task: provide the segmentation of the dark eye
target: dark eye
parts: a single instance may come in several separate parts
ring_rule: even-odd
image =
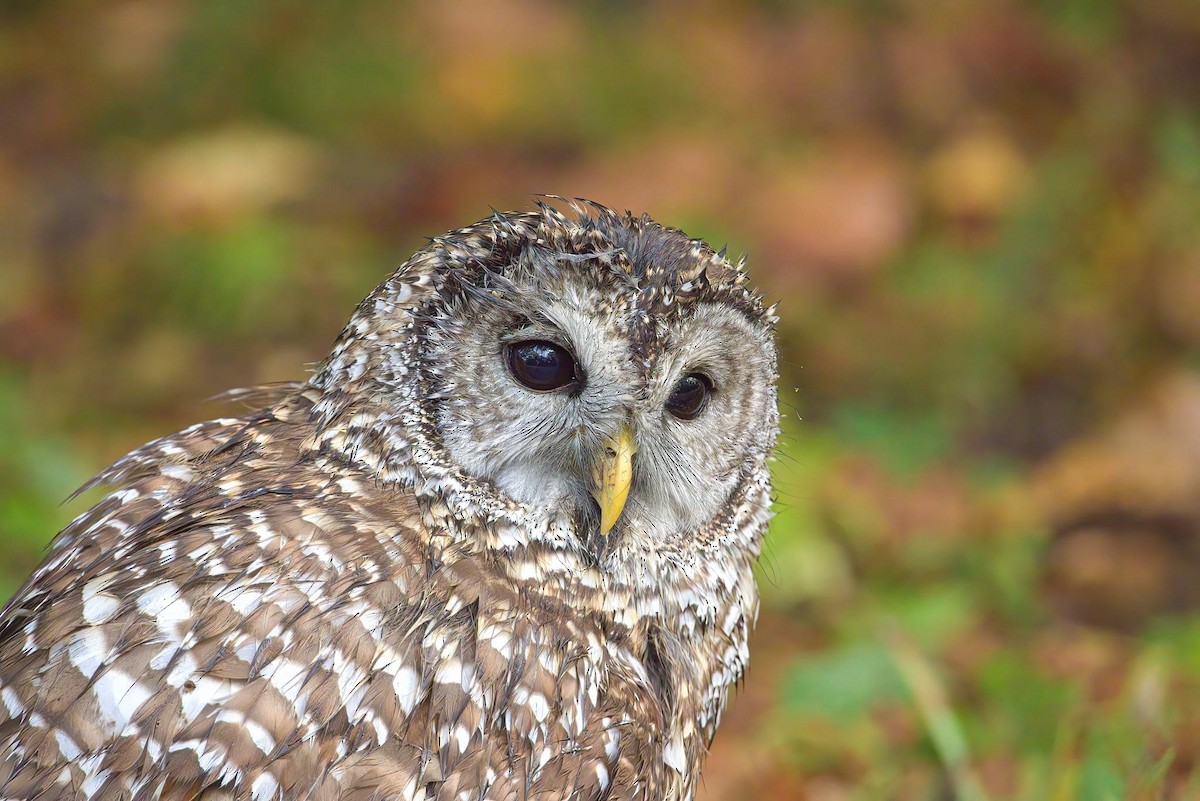
[[[506,357],[509,369],[516,380],[529,389],[537,391],[548,391],[577,386],[582,382],[575,359],[567,349],[554,343],[540,340],[529,340],[508,345]]]
[[[684,376],[674,387],[666,403],[667,410],[676,417],[685,420],[691,420],[697,417],[705,408],[710,393],[712,389],[712,382],[707,376],[697,373],[691,373]]]

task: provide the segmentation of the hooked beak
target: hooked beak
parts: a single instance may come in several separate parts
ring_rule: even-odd
[[[603,443],[593,468],[593,485],[592,494],[601,510],[600,535],[605,535],[610,531],[621,514],[626,503],[632,479],[632,458],[636,451],[633,434],[629,427],[625,425],[616,436],[608,439]]]

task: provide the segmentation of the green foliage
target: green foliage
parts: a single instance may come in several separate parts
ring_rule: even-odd
[[[0,429],[0,566],[0,595],[7,598],[37,562],[38,555],[51,536],[69,520],[71,515],[61,504],[88,477],[80,458],[63,438],[37,424],[38,416],[26,397],[27,388],[13,371],[0,367],[0,418],[6,422]]]
[[[783,687],[787,711],[797,714],[822,717],[835,722],[843,721],[851,723],[862,720],[871,709],[885,702],[895,701],[902,693],[903,683],[886,648],[877,643],[855,643],[838,650],[831,650],[804,660],[794,668]]]

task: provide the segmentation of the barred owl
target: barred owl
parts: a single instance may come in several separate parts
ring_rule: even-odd
[[[43,562],[0,614],[0,797],[11,799],[689,799],[731,687],[742,677],[758,601],[752,570],[770,513],[769,459],[777,429],[774,320],[740,267],[683,232],[583,201],[494,216],[432,240],[365,298],[309,381],[236,394],[258,411],[201,423],[147,444],[119,460],[90,482],[113,490],[59,533]]]

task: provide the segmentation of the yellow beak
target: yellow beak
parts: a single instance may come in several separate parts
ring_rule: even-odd
[[[626,503],[632,479],[632,458],[636,451],[632,431],[625,426],[616,436],[604,442],[593,469],[594,486],[592,493],[601,510],[600,534],[605,535],[610,531],[621,514]]]

